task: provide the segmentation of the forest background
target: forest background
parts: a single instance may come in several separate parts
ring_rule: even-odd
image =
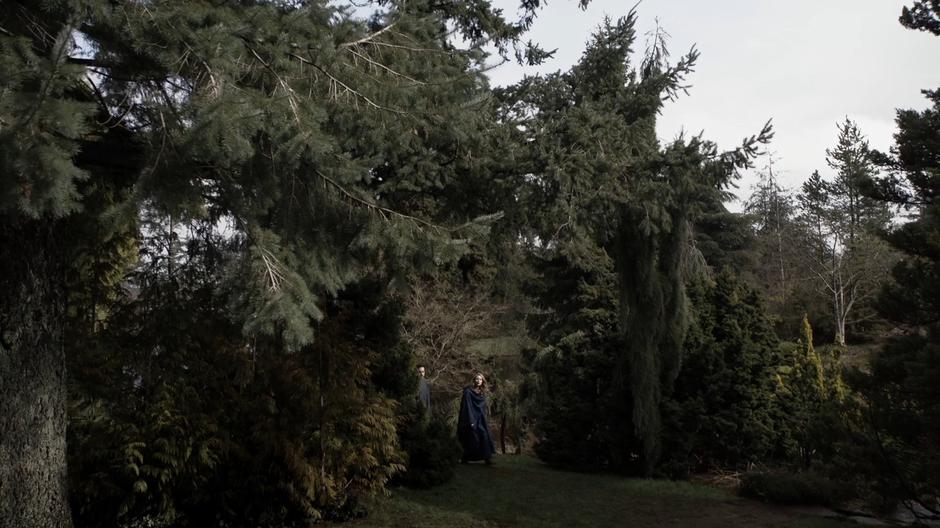
[[[726,151],[699,135],[659,141],[655,125],[661,109],[686,92],[699,52],[672,58],[664,31],[638,38],[635,12],[600,24],[574,67],[491,88],[486,72],[499,57],[536,65],[551,53],[524,39],[542,4],[523,0],[517,17],[507,17],[486,2],[374,1],[366,19],[355,9],[328,2],[111,2],[100,0],[4,1],[0,25],[0,524],[15,526],[287,526],[359,516],[359,500],[396,483],[428,487],[450,478],[459,455],[453,437],[453,397],[475,370],[488,374],[493,433],[503,451],[529,450],[560,467],[675,479],[717,470],[752,471],[741,486],[760,496],[785,481],[800,499],[834,502],[853,496],[882,509],[899,504],[935,512],[940,481],[940,267],[940,92],[926,90],[927,110],[898,110],[895,144],[888,153],[873,150],[851,117],[834,127],[826,163],[797,190],[785,190],[765,157],[773,127],[743,132],[740,147]],[[940,2],[914,2],[900,14],[903,26],[940,36]],[[757,167],[761,176],[740,214],[723,205],[741,171]],[[434,392],[432,414],[416,403],[416,364],[428,367]]]

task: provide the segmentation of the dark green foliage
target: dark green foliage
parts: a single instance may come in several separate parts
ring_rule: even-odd
[[[693,261],[692,266],[697,272],[708,271],[713,273],[729,268],[735,275],[751,280],[744,280],[752,284],[758,254],[755,247],[756,239],[747,216],[730,212],[716,195],[712,204],[704,205],[701,215],[696,219],[693,227],[695,251],[690,257]],[[699,256],[702,262],[694,262]],[[701,264],[708,269],[702,271]]]
[[[505,118],[518,125],[519,144],[525,145],[522,168],[533,175],[526,180],[525,204],[542,212],[533,224],[534,234],[564,262],[578,270],[600,271],[609,265],[616,274],[617,303],[621,350],[618,354],[605,345],[598,364],[614,374],[589,383],[615,385],[613,401],[625,401],[623,392],[629,389],[632,433],[605,431],[613,445],[621,443],[618,466],[639,457],[643,473],[650,474],[660,453],[660,402],[669,393],[681,362],[682,341],[689,321],[684,283],[692,233],[690,227],[704,203],[711,205],[734,176],[737,168],[749,165],[758,145],[771,137],[769,126],[736,151],[718,154],[716,145],[699,137],[681,138],[662,148],[655,135],[655,119],[664,101],[676,96],[699,55],[694,49],[673,65],[667,63],[668,54],[659,40],[639,65],[631,64],[637,14],[633,12],[618,21],[605,20],[595,33],[577,64],[568,72],[527,79],[503,93]],[[577,356],[581,343],[551,340],[546,343],[551,349],[562,344]],[[640,439],[640,452],[628,448],[634,435]],[[582,336],[586,328],[572,328],[573,336]],[[563,307],[558,318],[563,320],[571,311]],[[574,407],[569,414],[577,414],[587,410]],[[604,341],[614,336],[596,332]],[[558,393],[559,402],[572,395]],[[558,436],[551,441],[568,442]]]
[[[176,279],[167,276],[162,263],[137,276],[141,290],[136,298],[119,304],[92,346],[74,357],[75,378],[70,472],[76,521],[82,526],[107,526],[146,518],[176,525],[204,525],[220,519],[233,526],[273,525],[354,515],[356,498],[379,491],[405,461],[398,442],[398,398],[411,402],[407,358],[398,379],[390,375],[384,352],[395,362],[403,358],[397,341],[398,313],[395,303],[383,303],[381,290],[371,283],[348,289],[327,307],[329,317],[319,326],[317,342],[291,355],[281,355],[261,338],[245,345],[229,312],[217,277],[206,267],[208,251],[191,239],[190,256],[175,267]]]
[[[560,258],[541,262],[542,277],[539,283],[545,289],[536,292],[541,303],[555,308],[541,319],[537,330],[544,348],[530,352],[532,367],[537,376],[526,389],[533,393],[536,446],[538,456],[549,463],[576,469],[609,469],[617,471],[637,471],[638,445],[633,435],[629,393],[616,381],[614,368],[622,343],[617,324],[617,301],[614,286],[616,280],[610,260],[598,256],[595,268],[582,268]]]
[[[420,488],[426,488],[447,482],[453,478],[462,451],[456,438],[454,429],[446,420],[428,413],[419,401],[410,406],[404,403],[405,414],[404,423],[400,425],[400,439],[402,448],[407,455],[406,470],[394,480],[405,485]]]
[[[664,430],[663,434],[664,456],[661,470],[674,476],[684,476],[697,471],[718,467],[743,467],[756,462],[765,462],[771,458],[780,425],[775,419],[776,369],[780,361],[777,340],[770,323],[762,311],[762,304],[756,293],[740,283],[727,268],[717,276],[715,282],[701,280],[694,282],[688,290],[692,306],[693,321],[684,344],[684,359],[671,396],[663,402]]]
[[[483,72],[485,42],[537,62],[546,52],[519,42],[539,4],[524,1],[521,21],[508,21],[487,2],[376,1],[368,21],[336,3],[170,1],[120,4],[97,0],[6,2],[0,16],[0,214],[5,225],[40,217],[63,244],[49,269],[62,270],[74,258],[73,277],[50,273],[37,279],[57,300],[68,283],[73,319],[68,349],[77,379],[72,475],[81,523],[108,523],[132,516],[182,523],[210,512],[261,524],[350,513],[346,499],[380,489],[403,462],[396,435],[397,403],[407,386],[377,359],[396,344],[397,317],[386,312],[387,304],[356,289],[369,286],[382,298],[389,282],[457,258],[480,240],[495,214],[488,149],[496,126]],[[121,278],[134,260],[134,237],[149,238],[156,224],[160,240],[140,246],[141,264],[122,285]],[[52,336],[61,336],[60,305],[50,307]],[[449,39],[453,27],[472,42],[458,50]],[[2,443],[0,452],[13,458],[29,446]],[[215,228],[225,233],[202,247],[198,239]],[[475,202],[466,197],[482,187],[492,191]],[[3,511],[17,507],[0,488]],[[38,471],[65,475],[63,463]],[[64,412],[50,430],[65,431]],[[2,383],[21,374],[4,369]],[[17,292],[24,278],[10,278]]]
[[[0,202],[0,214],[38,218],[43,216],[62,217],[81,209],[78,183],[90,176],[73,161],[84,135],[91,129],[94,106],[78,86],[85,69],[69,62],[75,21],[69,19],[69,6],[56,2],[47,2],[44,9],[36,9],[35,18],[17,17],[20,1],[5,6],[0,17],[0,69]]]
[[[493,289],[508,299],[525,276],[538,307],[528,315],[541,344],[528,358],[535,374],[522,386],[494,383],[493,409],[519,433],[532,409],[539,457],[556,465],[649,474],[656,468],[673,475],[716,466],[741,466],[779,453],[799,453],[803,464],[827,455],[822,426],[839,394],[824,384],[834,369],[815,353],[809,335],[785,360],[778,387],[772,375],[781,357],[757,296],[725,271],[712,284],[703,275],[726,266],[744,274],[749,266],[749,232],[720,205],[727,185],[770,136],[769,127],[728,154],[696,135],[660,145],[654,123],[664,101],[677,96],[698,55],[694,49],[672,66],[661,39],[634,65],[635,15],[603,24],[571,71],[527,79],[491,97],[485,76],[485,42],[532,63],[550,54],[520,41],[541,1],[524,0],[519,21],[508,21],[487,2],[377,1],[368,21],[333,2],[64,1],[11,3],[0,16],[0,221],[40,218],[64,245],[48,269],[72,268],[68,277],[43,277],[45,285],[69,285],[68,355],[73,374],[70,443],[72,508],[81,527],[149,523],[168,525],[292,526],[361,516],[360,498],[381,491],[392,478],[420,488],[449,480],[459,453],[451,428],[416,405],[413,354],[398,337],[402,310],[393,291],[416,274],[456,261],[466,285],[481,274],[511,279]],[[909,458],[915,447],[935,447],[934,370],[924,367],[937,356],[930,333],[897,344],[871,374],[895,384],[884,390],[870,384],[873,406],[914,394],[889,448]],[[912,262],[897,273],[918,287],[933,279],[932,271]],[[933,288],[902,301],[931,317]],[[925,168],[905,168],[911,179],[936,176],[932,157]],[[501,209],[508,209],[493,238],[483,238]],[[472,42],[468,49],[455,49],[451,28]],[[909,15],[911,25],[926,25],[922,9]],[[923,233],[898,230],[899,245]],[[934,121],[917,129],[929,140]],[[797,426],[780,426],[792,414]]]
[[[461,452],[454,430],[449,423],[438,415],[432,416],[418,399],[416,365],[413,351],[401,341],[387,349],[381,350],[371,368],[373,384],[390,397],[400,402],[396,424],[400,444],[404,457],[404,470],[395,475],[394,482],[421,488],[429,487],[447,482],[453,477]],[[397,303],[393,318],[361,318],[376,323],[373,328],[366,330],[370,335],[387,335],[386,343],[394,343],[398,338],[399,316]],[[381,291],[379,284],[371,283],[362,289],[362,293]],[[380,302],[377,296],[372,302]]]
[[[898,128],[891,154],[878,156],[889,175],[876,181],[869,190],[873,196],[907,209],[911,214],[911,221],[892,229],[885,238],[904,256],[892,271],[893,281],[883,288],[877,306],[884,317],[898,326],[904,332],[892,338],[870,362],[870,374],[856,373],[852,382],[864,395],[868,406],[863,410],[868,428],[869,451],[859,466],[875,473],[879,490],[886,497],[909,500],[936,496],[940,491],[940,350],[940,203],[937,199],[940,194],[940,90],[924,92],[932,105],[923,111],[899,110],[896,121]],[[909,27],[936,32],[938,5],[934,2],[917,2],[912,9],[904,9],[901,21]]]
[[[778,504],[789,505],[810,505],[833,506],[853,496],[852,488],[843,483],[832,480],[821,474],[815,472],[806,471],[795,473],[784,473],[762,472],[745,474],[738,491],[740,495]]]
[[[886,287],[881,298],[880,307],[886,317],[913,330],[909,334],[892,338],[870,362],[870,375],[858,375],[855,385],[866,397],[870,405],[867,417],[873,432],[874,455],[882,457],[884,487],[890,496],[907,498],[936,493],[940,486],[937,476],[940,469],[940,394],[940,336],[936,300],[940,295],[939,252],[929,247],[940,231],[940,223],[936,218],[936,205],[931,205],[918,220],[899,229],[888,239],[907,252],[913,250],[893,271],[896,283]],[[914,231],[921,232],[914,238],[906,238]],[[905,239],[910,245],[898,244]]]
[[[656,235],[649,231],[639,210],[623,219],[626,233],[621,242],[622,254],[619,259],[621,323],[625,332],[630,376],[629,381],[633,399],[633,421],[643,445],[644,472],[648,474],[660,456],[661,403],[664,395],[670,392],[681,363],[681,351],[688,323],[686,295],[684,289],[682,267],[685,261],[689,233],[685,213],[670,215],[666,221],[672,227]],[[639,225],[639,232],[629,233]]]
[[[72,504],[78,526],[112,526],[121,521],[147,516],[165,523],[176,522],[190,502],[204,500],[199,491],[206,485],[231,447],[220,430],[219,418],[226,410],[217,406],[230,402],[237,389],[238,372],[247,370],[247,356],[234,340],[221,337],[238,335],[218,309],[209,289],[197,282],[176,283],[142,273],[141,292],[135,301],[124,300],[114,307],[106,330],[81,340],[72,356],[72,424],[69,429],[70,469]],[[83,332],[76,332],[75,339],[82,339]]]
[[[911,7],[905,6],[899,19],[904,26],[913,29],[927,31],[936,35],[940,36],[940,0],[926,0],[924,1],[915,1]]]

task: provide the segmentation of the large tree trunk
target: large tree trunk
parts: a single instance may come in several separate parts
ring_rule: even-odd
[[[22,528],[66,528],[72,525],[67,499],[66,442],[67,413],[66,372],[63,342],[63,322],[65,302],[60,252],[55,236],[55,222],[46,220],[30,221],[0,217],[0,526]]]

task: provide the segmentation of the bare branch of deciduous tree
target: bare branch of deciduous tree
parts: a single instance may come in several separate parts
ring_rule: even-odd
[[[407,300],[401,337],[413,348],[419,362],[427,366],[429,379],[441,390],[455,392],[468,380],[471,372],[480,368],[482,360],[469,347],[473,340],[490,335],[497,324],[497,318],[507,310],[506,306],[492,302],[485,291],[471,291],[455,287],[444,281],[430,281],[415,283]]]

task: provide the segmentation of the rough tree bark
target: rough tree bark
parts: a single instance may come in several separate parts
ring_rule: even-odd
[[[17,220],[0,216],[0,526],[23,528],[67,528],[73,526],[67,500],[66,438],[67,417],[66,372],[63,337],[63,321],[65,305],[62,265],[53,222],[44,220]]]

